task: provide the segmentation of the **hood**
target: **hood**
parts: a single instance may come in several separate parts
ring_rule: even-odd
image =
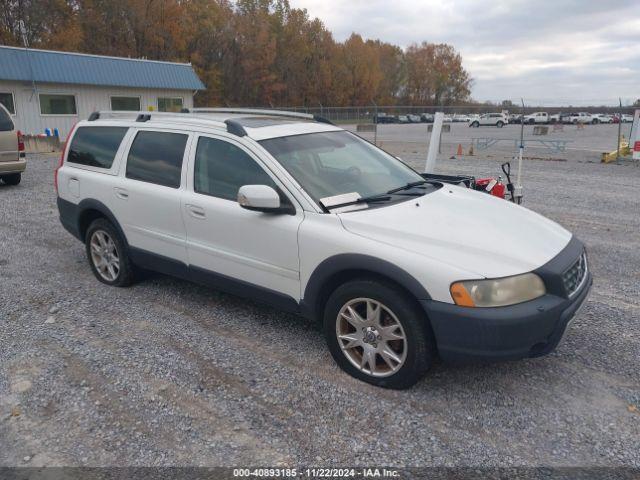
[[[508,201],[480,192],[461,187],[445,185],[436,191],[415,199],[383,207],[338,214],[345,229],[352,233],[421,255],[488,278],[496,278],[529,272],[545,264],[560,252],[568,243],[573,235],[558,224],[532,211]]]

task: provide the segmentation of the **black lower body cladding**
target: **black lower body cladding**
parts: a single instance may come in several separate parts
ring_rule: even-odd
[[[470,308],[442,302],[427,300],[421,302],[430,320],[436,340],[440,357],[446,361],[459,362],[507,360],[541,356],[550,353],[558,345],[569,323],[588,296],[593,280],[590,272],[586,271],[581,287],[571,296],[567,295],[562,279],[563,273],[572,266],[584,251],[584,245],[574,237],[560,253],[546,264],[535,271],[544,281],[548,293],[537,299],[512,306],[489,308]]]

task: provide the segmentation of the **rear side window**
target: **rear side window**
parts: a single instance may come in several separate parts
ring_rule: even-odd
[[[74,136],[70,146],[67,161],[72,163],[108,169],[111,167],[119,147],[128,129],[127,127],[79,127]]]
[[[9,114],[8,114],[4,108],[0,108],[0,131],[12,131],[14,128],[14,126]]]
[[[194,191],[224,199],[236,201],[238,190],[245,185],[267,185],[277,190],[277,186],[268,174],[243,150],[228,142],[202,136],[198,142],[195,161]]]
[[[129,152],[126,170],[126,177],[132,179],[165,186],[175,188],[180,187],[181,171],[185,147],[188,135],[165,132],[142,131],[137,134]]]

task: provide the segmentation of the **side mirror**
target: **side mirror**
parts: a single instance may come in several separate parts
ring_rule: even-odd
[[[243,208],[250,210],[268,213],[290,213],[291,208],[286,206],[281,206],[280,197],[278,193],[271,187],[266,185],[244,185],[239,189],[237,197],[238,204]]]

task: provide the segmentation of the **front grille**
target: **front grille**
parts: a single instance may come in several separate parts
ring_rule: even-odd
[[[580,288],[586,279],[588,270],[586,252],[583,252],[573,265],[564,272],[562,276],[564,286],[566,292],[569,297],[573,296]]]

